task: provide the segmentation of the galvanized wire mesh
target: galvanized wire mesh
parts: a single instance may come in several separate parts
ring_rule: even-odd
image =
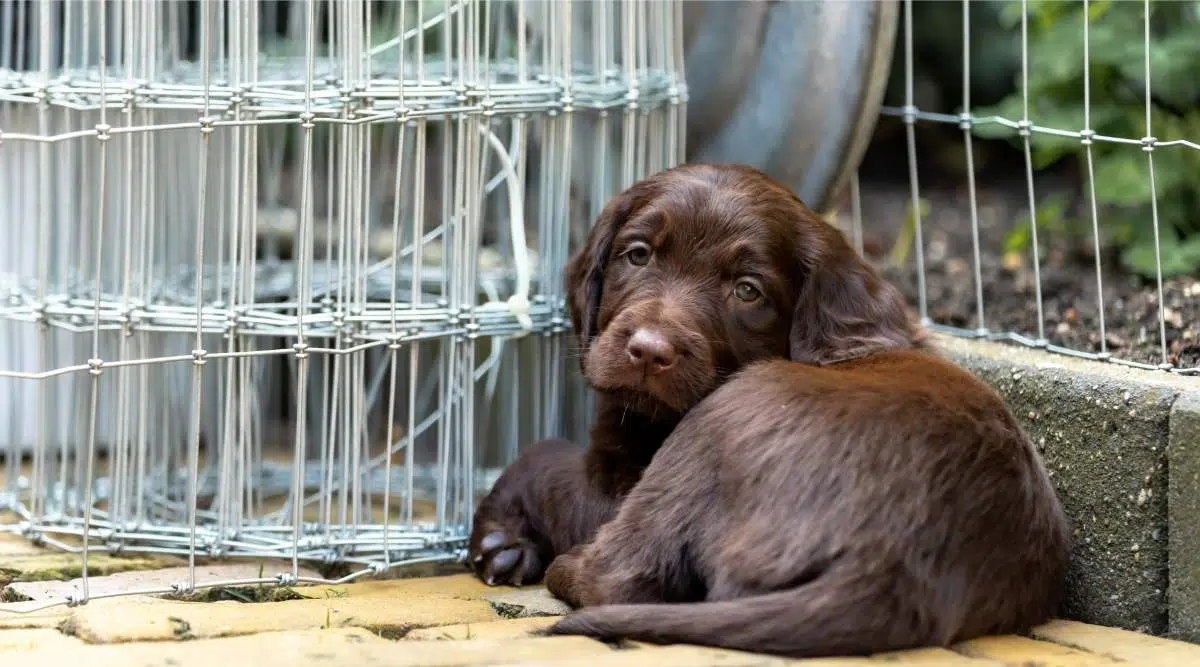
[[[963,337],[1006,341],[1058,353],[1146,369],[1189,374],[1200,374],[1200,368],[1173,363],[1169,356],[1163,288],[1162,256],[1159,242],[1160,222],[1155,180],[1155,156],[1158,151],[1200,151],[1200,143],[1189,137],[1156,138],[1151,122],[1152,62],[1151,2],[1143,0],[1144,24],[1128,26],[1128,39],[1142,42],[1145,109],[1145,131],[1142,137],[1105,136],[1092,129],[1093,83],[1089,68],[1093,56],[1089,44],[1089,21],[1083,21],[1083,127],[1048,127],[1030,115],[1029,88],[1030,55],[1028,35],[1030,10],[1027,0],[1020,1],[1021,69],[1020,85],[1024,110],[1021,118],[979,117],[972,114],[971,85],[971,1],[962,0],[963,90],[959,113],[940,113],[916,108],[914,90],[913,32],[922,28],[913,24],[913,0],[903,0],[903,61],[892,66],[903,68],[905,87],[903,107],[883,107],[882,114],[902,119],[906,135],[908,180],[911,197],[911,215],[915,217],[916,306],[923,322],[932,329]],[[1123,358],[1108,348],[1105,318],[1106,305],[1102,271],[1101,216],[1096,197],[1093,148],[1102,141],[1144,151],[1151,198],[1150,216],[1144,224],[1153,225],[1155,257],[1157,261],[1157,336],[1160,361],[1154,364]],[[1053,344],[1048,340],[1040,269],[1044,260],[1039,243],[1039,213],[1031,146],[1041,135],[1078,139],[1086,171],[1086,187],[1095,263],[1098,350],[1086,350]],[[1030,257],[1032,264],[1037,328],[1025,331],[1003,331],[989,317],[981,268],[981,255],[999,253],[999,249],[980,246],[973,129],[986,124],[998,124],[1011,129],[1022,141],[1029,212]],[[962,129],[966,168],[966,193],[969,201],[972,255],[970,261],[974,290],[974,328],[952,326],[932,319],[926,285],[927,221],[923,220],[918,170],[917,129],[920,124],[948,124]],[[852,232],[861,249],[861,206],[857,178],[852,185]],[[1081,0],[1084,16],[1091,16],[1088,0]]]
[[[5,467],[0,505],[21,514],[19,530],[34,540],[79,554],[85,577],[67,604],[86,603],[89,553],[167,552],[195,561],[216,556],[291,559],[291,571],[240,582],[196,582],[194,566],[174,593],[215,585],[297,582],[302,561],[349,565],[344,581],[410,563],[460,559],[475,499],[523,440],[583,432],[587,412],[567,341],[560,272],[569,249],[609,195],[682,159],[684,94],[678,3],[425,0],[394,2],[30,2],[0,1],[0,229],[0,406]]]

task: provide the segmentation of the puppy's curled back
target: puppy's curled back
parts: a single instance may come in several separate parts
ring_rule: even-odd
[[[1060,600],[1069,547],[1069,527],[1040,458],[999,396],[975,377],[927,351],[893,351],[822,368],[780,360],[752,364],[695,407],[670,436],[612,522],[603,527],[582,555],[583,608],[558,622],[550,632],[666,643],[690,643],[802,657],[861,654],[952,643],[983,635],[1021,632],[1052,617]],[[621,604],[632,583],[661,585],[661,600],[682,600],[680,604]]]

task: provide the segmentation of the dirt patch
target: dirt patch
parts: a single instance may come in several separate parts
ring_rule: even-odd
[[[1112,356],[1149,364],[1161,363],[1158,285],[1124,270],[1112,249],[1101,247],[1102,291],[1098,287],[1092,238],[1039,229],[1042,320],[1046,339],[1052,344],[1087,352],[1101,352],[1100,298],[1103,294],[1104,340]],[[984,326],[991,332],[1016,332],[1035,339],[1039,333],[1033,258],[1028,245],[1013,250],[1014,228],[1028,228],[1028,197],[1023,164],[1008,151],[989,147],[988,168],[977,171],[976,194]],[[921,197],[927,206],[922,222],[928,316],[937,323],[974,330],[979,326],[970,200],[965,173],[942,167],[920,171]],[[898,286],[915,309],[918,302],[918,276],[912,251],[901,266],[888,266],[888,256],[901,232],[911,201],[903,146],[873,145],[861,173],[864,252],[881,266],[888,279]],[[1200,280],[1192,276],[1164,280],[1163,293],[1167,362],[1179,367],[1200,367]],[[1060,170],[1034,178],[1039,211],[1077,190],[1073,173]],[[840,214],[849,221],[848,201]],[[1087,200],[1075,198],[1076,207]]]
[[[171,625],[175,638],[181,640],[187,640],[194,639],[191,629],[190,623],[186,620],[175,617],[168,617],[168,621]]]
[[[412,631],[413,627],[406,625],[376,625],[372,626],[362,626],[367,630],[384,639],[391,641],[397,641],[403,639],[408,633]]]
[[[219,586],[201,589],[189,594],[180,594],[174,593],[161,596],[163,599],[187,602],[223,602],[264,603],[306,599],[291,588],[265,584],[260,586],[229,587]]]
[[[1,588],[0,589],[0,603],[11,603],[32,601],[32,598],[6,586]]]

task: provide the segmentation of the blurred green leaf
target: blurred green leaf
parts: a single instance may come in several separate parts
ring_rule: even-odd
[[[1200,269],[1200,236],[1194,236],[1186,240],[1181,240],[1173,230],[1168,227],[1160,229],[1161,266],[1163,277],[1170,277],[1193,273]],[[1122,260],[1129,268],[1146,277],[1154,277],[1157,273],[1156,268],[1160,266],[1155,249],[1152,233],[1143,233],[1136,236],[1134,241],[1122,251]]]
[[[1004,241],[1004,253],[1021,253],[1026,252],[1029,248],[1031,243],[1032,233],[1026,217],[1025,224],[1016,224],[1006,235]]]
[[[1069,136],[1085,128],[1085,102],[1089,112],[1086,125],[1100,136],[1136,139],[1151,133],[1159,142],[1200,137],[1200,2],[1150,2],[1150,42],[1144,40],[1145,3],[1119,0],[1092,0],[1087,7],[1088,34],[1084,44],[1084,3],[1058,0],[1028,0],[1028,82],[1016,73],[1016,91],[994,105],[971,110],[981,120],[973,130],[977,137],[1022,143],[1017,130],[992,120],[995,116],[1015,122],[1025,117],[1024,97],[1028,96],[1028,117],[1036,129],[1029,138],[1034,169],[1038,171],[1071,156],[1082,160],[1086,154],[1078,136]],[[1090,147],[1096,196],[1104,238],[1119,249],[1125,266],[1141,275],[1154,275],[1157,266],[1151,203],[1157,203],[1160,251],[1165,275],[1200,271],[1200,179],[1200,151],[1180,146],[1157,146],[1154,151],[1154,188],[1151,183],[1146,152],[1140,146],[1097,139]],[[1065,207],[1050,201],[1038,205],[1038,229],[1069,231],[1073,223],[1065,217]],[[1021,2],[1012,1],[999,9],[996,20],[1020,40]],[[1030,239],[1028,218],[1010,230],[1005,247],[1010,251],[1025,247]],[[1150,69],[1150,126],[1147,130],[1146,67]],[[1087,193],[1086,169],[1079,169],[1081,191]],[[1068,136],[1046,133],[1045,129],[1065,131]]]
[[[1136,148],[1126,146],[1126,150],[1110,154],[1105,159],[1096,162],[1094,168],[1094,176],[1096,199],[1098,203],[1128,206],[1134,206],[1147,203],[1151,195],[1147,162],[1144,152]]]

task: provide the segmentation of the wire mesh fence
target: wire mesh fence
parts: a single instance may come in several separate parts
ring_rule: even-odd
[[[397,2],[33,2],[0,1],[0,261],[0,440],[4,463],[0,506],[19,513],[17,529],[34,541],[79,554],[84,575],[68,605],[88,602],[88,554],[151,552],[186,557],[190,576],[164,592],[186,593],[203,586],[301,582],[302,562],[343,566],[343,581],[409,564],[461,559],[473,504],[520,442],[585,429],[587,406],[568,345],[560,275],[568,250],[611,194],[682,159],[685,103],[678,3],[421,0]],[[290,558],[291,571],[240,582],[196,581],[195,562],[212,557]]]
[[[1053,352],[1151,370],[1163,370],[1192,375],[1200,373],[1200,363],[1178,350],[1195,348],[1198,344],[1187,327],[1173,326],[1164,292],[1163,252],[1159,234],[1167,227],[1159,220],[1160,196],[1156,189],[1156,157],[1167,151],[1200,151],[1195,137],[1157,135],[1152,110],[1154,72],[1152,62],[1162,63],[1152,23],[1154,5],[1175,3],[1108,3],[1083,0],[1056,3],[1081,15],[1082,47],[1078,66],[1082,67],[1082,127],[1057,126],[1031,112],[1030,67],[1049,67],[1051,63],[1031,62],[1030,31],[1032,1],[1009,2],[1014,10],[1019,4],[1020,67],[1019,82],[1020,116],[977,115],[972,108],[972,1],[960,2],[962,21],[962,97],[956,114],[917,108],[914,81],[914,37],[923,27],[913,22],[913,0],[904,0],[902,10],[903,60],[892,64],[904,74],[904,105],[883,107],[882,115],[900,119],[904,126],[908,181],[915,284],[915,306],[923,322],[932,329],[963,337],[1006,341]],[[1047,246],[1039,243],[1048,215],[1044,207],[1039,216],[1039,187],[1033,154],[1040,143],[1051,141],[1075,141],[1082,166],[1086,217],[1094,262],[1095,331],[1090,336],[1091,345],[1066,344],[1048,326],[1042,269],[1046,264]],[[1106,313],[1114,309],[1112,286],[1105,286],[1106,254],[1101,247],[1107,211],[1097,194],[1095,150],[1101,143],[1144,153],[1144,171],[1129,175],[1130,179],[1145,178],[1145,184],[1126,181],[1128,187],[1149,190],[1149,213],[1136,225],[1153,233],[1154,325],[1142,327],[1141,336],[1154,339],[1155,357],[1135,359],[1109,348],[1114,337],[1106,330]],[[1002,249],[981,245],[975,157],[979,133],[987,128],[987,135],[1018,138],[1023,152],[1028,246],[1026,251],[1032,271],[1028,310],[1034,312],[1032,325],[1018,329],[989,310],[988,285],[981,267]],[[950,323],[932,314],[937,304],[930,296],[926,261],[930,251],[929,220],[926,216],[918,170],[917,129],[923,125],[956,126],[961,130],[970,231],[969,271],[962,277],[973,285],[972,313],[959,313],[968,324]],[[1126,5],[1123,10],[1142,9],[1139,23],[1119,26],[1119,40],[1138,46],[1139,75],[1141,90],[1127,91],[1144,102],[1144,131],[1142,136],[1109,136],[1095,131],[1096,104],[1112,101],[1097,99],[1092,62],[1098,58],[1090,39],[1096,17],[1113,5]],[[860,249],[863,238],[862,200],[857,179],[851,185],[851,234]],[[1198,296],[1183,288],[1182,299]],[[894,227],[901,222],[890,219],[887,224]],[[1111,39],[1100,48],[1112,48]]]

